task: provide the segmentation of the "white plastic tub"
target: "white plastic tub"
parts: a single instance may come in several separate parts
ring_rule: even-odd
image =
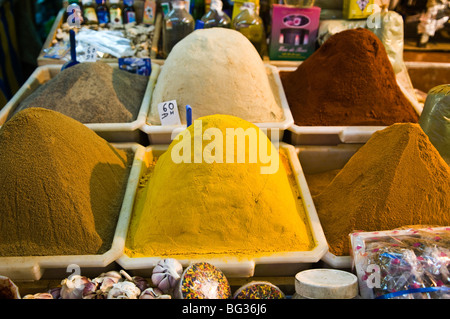
[[[279,102],[283,112],[284,118],[281,122],[253,123],[265,132],[271,138],[270,130],[278,130],[279,140],[282,140],[284,133],[294,122],[279,75],[278,69],[271,65],[265,64],[266,67],[273,76],[268,78],[271,81],[275,81],[271,85],[276,91],[274,93]],[[172,126],[154,125],[147,121],[141,128],[142,131],[147,134],[150,144],[171,144],[173,137],[178,133],[185,129],[187,125],[178,125]]]
[[[329,146],[314,146],[310,145],[300,146],[296,146],[295,149],[302,167],[305,174],[314,174],[343,168],[348,161],[364,144],[339,144],[341,145]],[[327,251],[321,259],[325,264],[333,268],[340,269],[351,269],[352,264],[352,260],[350,256],[337,256],[328,251]]]
[[[127,230],[133,207],[135,195],[137,189],[145,151],[144,147],[136,143],[120,143],[111,145],[121,149],[134,151],[134,158],[131,166],[122,204],[112,244],[110,250],[100,255],[77,255],[55,256],[5,257],[0,257],[0,274],[9,278],[15,281],[27,281],[38,280],[42,278],[61,279],[61,274],[66,273],[68,276],[79,267],[82,275],[92,275],[96,276],[101,273],[122,255],[124,250]]]
[[[277,253],[264,257],[243,259],[232,256],[228,256],[223,258],[211,258],[187,259],[179,260],[184,267],[198,261],[208,262],[214,265],[223,271],[226,276],[230,278],[239,278],[257,276],[294,276],[297,272],[311,267],[312,264],[319,261],[328,250],[327,243],[310,195],[303,172],[294,147],[280,142],[280,148],[286,150],[293,174],[296,178],[296,183],[299,188],[310,228],[315,241],[316,245],[311,251],[303,251],[284,253]],[[128,272],[145,277],[149,277],[157,262],[165,256],[131,258],[124,253],[116,262]],[[146,156],[148,163],[155,157],[159,156],[167,149],[168,145],[153,145],[146,148]]]
[[[152,63],[152,72],[149,78],[145,94],[142,101],[139,111],[135,120],[127,123],[86,123],[85,125],[107,141],[116,143],[133,142],[141,143],[141,134],[140,127],[145,123],[150,105],[151,92],[155,84],[160,68],[158,64]],[[56,76],[61,70],[62,65],[46,65],[36,68],[35,70],[13,97],[0,111],[0,126],[6,122],[10,114],[12,114],[23,100],[36,90],[37,88]],[[109,64],[117,69],[119,64]]]
[[[295,123],[289,127],[290,143],[294,145],[336,145],[342,143],[365,143],[372,135],[376,131],[386,128],[386,126],[300,126],[295,124]],[[416,97],[412,95],[410,91],[403,86],[404,80],[397,75],[397,82],[401,90],[405,96],[411,103],[413,107],[419,116],[422,112],[423,104],[419,103]],[[296,67],[278,67],[279,71],[286,72],[291,72],[296,70]]]

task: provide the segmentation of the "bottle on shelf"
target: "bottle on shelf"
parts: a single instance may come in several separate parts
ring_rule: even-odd
[[[190,12],[191,12],[194,19],[196,20],[200,20],[205,13],[205,0],[191,0],[191,4],[190,5],[191,9]]]
[[[126,24],[136,22],[136,14],[135,10],[133,6],[134,2],[134,0],[124,0],[123,3],[124,3],[123,16],[123,23]]]
[[[232,22],[232,28],[240,32],[249,39],[249,40],[254,46],[262,58],[266,53],[267,49],[267,45],[265,31],[263,22],[260,16],[256,12],[255,7],[256,9],[255,3],[251,2],[244,2],[240,8],[240,13],[236,15]]]
[[[194,31],[195,26],[195,22],[193,17],[186,9],[185,5],[185,1],[179,0],[173,0],[172,3],[172,8],[170,12],[164,17],[162,32],[163,39],[162,54],[166,59],[170,52],[175,45],[177,43],[190,33]]]
[[[110,25],[113,26],[121,26],[123,25],[122,14],[122,10],[119,4],[120,0],[110,0],[109,14],[110,16]]]
[[[85,24],[88,25],[98,24],[98,20],[96,11],[92,0],[83,0],[82,3],[82,10]]]
[[[106,5],[106,0],[96,0],[97,6],[96,11],[99,25],[104,26],[102,25],[106,25],[110,22],[108,9]]]
[[[212,0],[209,11],[204,15],[201,19],[203,23],[203,28],[221,27],[226,28],[231,28],[231,20],[229,16],[222,10],[223,4],[221,0]]]

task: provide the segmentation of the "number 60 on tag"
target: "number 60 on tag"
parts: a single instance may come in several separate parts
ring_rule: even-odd
[[[176,100],[171,100],[173,101],[169,101],[163,102],[158,104],[158,110],[160,118],[161,124],[162,125],[181,125],[180,117],[178,111]]]

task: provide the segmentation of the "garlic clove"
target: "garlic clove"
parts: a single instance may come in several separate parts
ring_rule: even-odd
[[[48,291],[48,293],[50,293],[53,297],[53,299],[61,299],[61,287],[55,287],[57,288],[53,288]]]
[[[17,287],[11,279],[5,276],[0,276],[0,299],[21,299],[18,287]]]
[[[134,283],[140,290],[141,291],[143,291],[149,287],[149,285],[146,279],[142,277],[138,276],[135,276],[131,277],[126,271],[122,270],[120,270],[120,272],[124,277],[127,280]]]
[[[60,291],[62,299],[82,299],[83,291],[85,287],[86,284],[90,282],[90,279],[84,276],[78,275],[74,275],[70,277],[63,280],[62,279],[61,286],[61,291]]]
[[[167,258],[159,261],[153,270],[151,279],[153,284],[158,288],[164,293],[170,293],[177,285],[181,278],[183,270],[181,263],[177,260],[173,258]]]
[[[123,281],[115,284],[113,286],[109,291],[107,297],[107,299],[138,299],[139,296],[141,292],[137,286],[132,282],[128,281]]]
[[[139,299],[171,299],[171,296],[166,294],[163,294],[159,289],[150,287],[144,290],[139,297]]]

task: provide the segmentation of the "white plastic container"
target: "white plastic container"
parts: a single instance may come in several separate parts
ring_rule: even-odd
[[[128,123],[88,123],[84,125],[96,132],[101,137],[110,142],[118,143],[133,142],[141,143],[141,134],[140,127],[145,124],[150,104],[151,94],[161,67],[158,64],[152,63],[152,72],[149,78],[145,94],[142,101],[139,111],[135,120]],[[12,114],[23,100],[36,90],[37,88],[56,76],[61,70],[62,65],[46,65],[36,68],[35,70],[13,97],[0,111],[0,126],[6,122],[10,114]],[[118,68],[118,64],[110,64],[113,68]]]
[[[79,267],[82,275],[92,275],[96,276],[102,272],[122,255],[124,250],[126,234],[131,216],[135,196],[138,185],[140,172],[141,172],[145,150],[144,146],[134,143],[111,144],[120,149],[132,150],[134,153],[134,158],[130,170],[122,205],[119,214],[118,221],[110,250],[100,255],[74,255],[58,256],[0,257],[0,274],[9,278],[14,281],[23,281],[38,280],[43,277],[51,279],[60,279],[62,274],[66,273],[68,276]]]
[[[332,269],[324,269],[319,268],[313,269],[305,270],[296,274],[295,279],[295,289],[296,293],[294,294],[293,299],[353,299],[357,297],[358,293],[358,278],[352,273],[340,270]]]
[[[279,76],[279,72],[277,68],[271,65],[265,64],[266,68],[271,72],[273,80],[270,76],[268,80],[275,81],[272,86],[278,90],[274,93],[278,99],[283,112],[284,118],[281,122],[253,123],[265,132],[271,138],[270,130],[278,130],[279,140],[281,141],[286,130],[293,125],[294,121],[289,107],[287,101],[283,87]],[[152,144],[170,144],[174,136],[178,133],[185,129],[187,125],[174,125],[176,126],[169,125],[165,126],[161,125],[153,125],[147,121],[141,128],[142,131],[148,135],[149,143]]]
[[[334,145],[342,143],[365,143],[372,135],[376,131],[386,128],[386,126],[300,126],[295,124],[295,123],[289,127],[290,139],[290,143],[294,145]],[[410,102],[416,112],[420,116],[423,108],[423,104],[419,103],[416,98],[402,85],[402,81],[397,77],[397,83],[404,95]],[[279,71],[286,72],[291,72],[296,70],[296,67],[278,67]]]
[[[343,168],[348,161],[357,151],[364,144],[339,144],[341,145],[329,146],[312,146],[308,145],[295,147],[301,165],[305,174],[314,174]],[[352,269],[352,260],[350,256],[337,256],[328,251],[327,251],[321,259],[327,266],[337,269]]]
[[[294,276],[298,271],[309,268],[314,263],[319,261],[328,250],[328,246],[313,203],[294,147],[280,142],[280,149],[286,150],[292,171],[300,191],[303,204],[311,231],[315,241],[316,245],[311,251],[303,251],[283,253],[276,253],[265,257],[253,258],[239,258],[232,256],[228,256],[221,258],[179,259],[179,262],[185,267],[196,262],[207,262],[217,267],[229,278],[260,276]],[[117,263],[127,271],[135,275],[146,277],[150,277],[153,269],[160,259],[164,258],[164,256],[139,257],[133,258],[125,254],[117,260]],[[150,163],[154,156],[158,157],[167,149],[168,145],[156,145],[147,147],[146,154],[146,161]]]

